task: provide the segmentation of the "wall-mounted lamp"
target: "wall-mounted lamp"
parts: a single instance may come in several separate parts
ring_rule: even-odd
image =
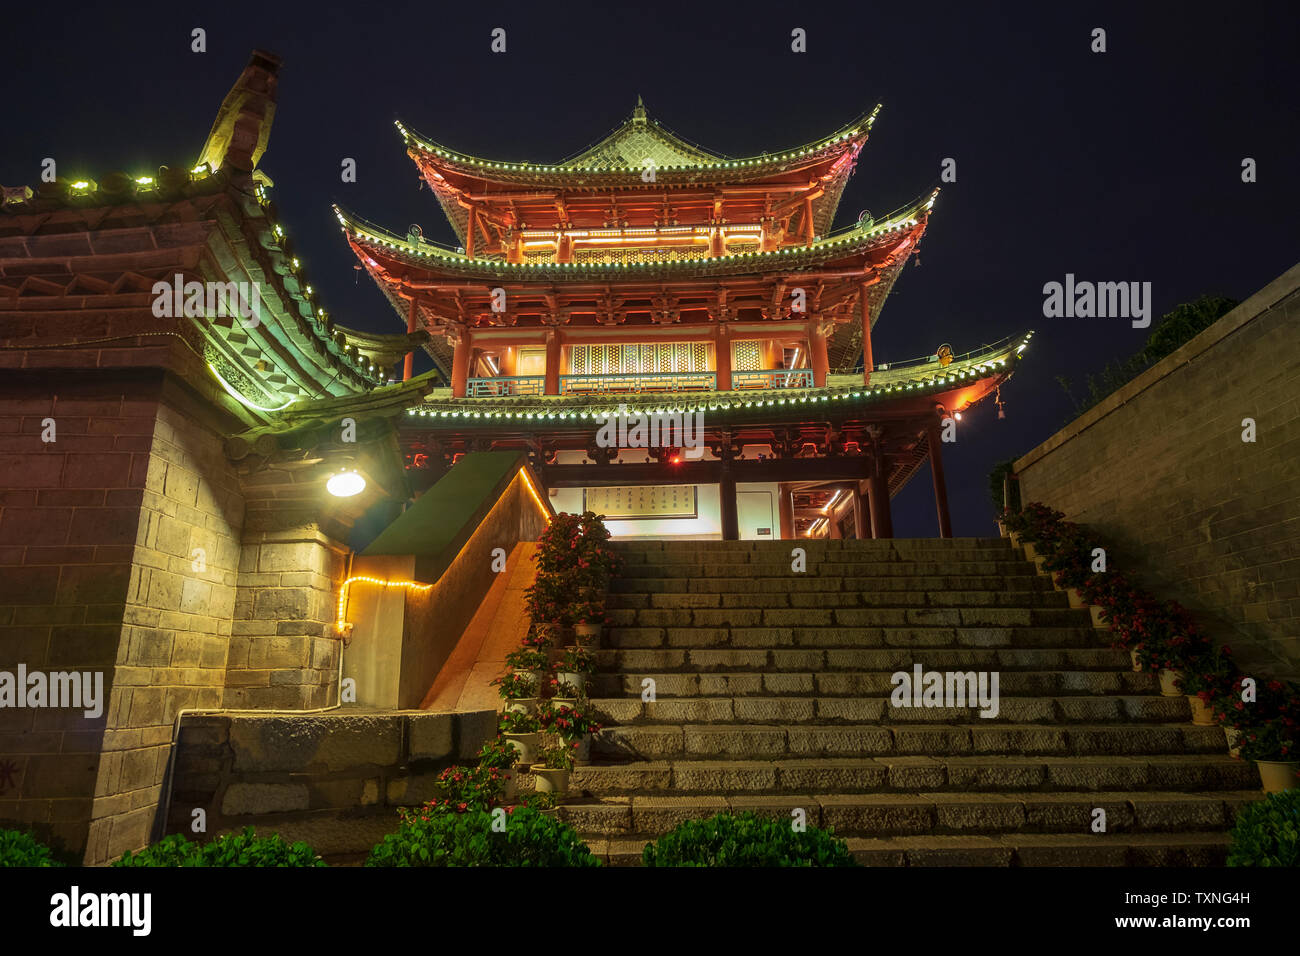
[[[333,473],[326,483],[326,489],[332,496],[344,498],[352,497],[362,492],[366,487],[366,479],[354,469],[345,468]]]

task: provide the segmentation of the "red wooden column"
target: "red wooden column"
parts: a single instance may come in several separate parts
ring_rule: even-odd
[[[888,482],[885,472],[887,466],[881,445],[883,434],[879,433],[873,436],[871,465],[868,470],[868,492],[872,518],[873,538],[893,538]]]
[[[416,331],[418,305],[416,296],[412,295],[409,308],[407,330],[408,335]],[[403,381],[409,380],[413,374],[414,355],[413,351],[408,351],[404,359],[403,376]]]
[[[451,382],[452,393],[453,397],[462,398],[466,396],[468,375],[472,348],[470,331],[462,329],[454,345]]]
[[[940,432],[940,422],[936,420],[929,425],[927,438],[930,462],[934,486],[940,538],[952,538],[949,509],[942,458]]]
[[[738,510],[735,478],[728,460],[724,459],[721,463],[721,469],[719,485],[720,503],[721,535],[723,540],[739,540]]]
[[[791,490],[789,485],[783,483],[778,485],[778,502],[780,526],[780,536],[783,541],[795,538],[795,526],[794,513]]]
[[[815,387],[825,387],[828,370],[828,356],[826,339],[820,328],[820,322],[815,320],[809,323],[808,338],[809,343],[810,359],[813,371]]]
[[[866,282],[860,285],[860,304],[863,329],[862,335],[863,349],[863,379],[864,385],[869,384],[874,365],[871,337],[871,326],[870,307],[868,294],[869,286]]]
[[[716,385],[718,391],[730,391],[732,387],[731,376],[732,368],[731,343],[724,327],[715,326],[714,333]]]
[[[465,251],[466,256],[472,260],[475,256],[475,250],[477,223],[477,210],[471,206],[468,210]]]
[[[558,395],[560,391],[559,378],[561,347],[559,331],[552,329],[547,331],[546,350],[546,366],[544,388],[544,393],[548,395]]]

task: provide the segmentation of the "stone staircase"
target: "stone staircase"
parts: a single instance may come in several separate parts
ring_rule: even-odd
[[[834,828],[862,863],[878,865],[1212,865],[1223,861],[1228,829],[1240,804],[1260,797],[1254,766],[1229,758],[1221,729],[1192,725],[1186,699],[1160,697],[1152,675],[1132,673],[1127,653],[1109,650],[1106,637],[1004,539],[899,539],[874,541],[642,542],[618,544],[627,566],[610,594],[610,618],[590,696],[606,728],[595,741],[593,764],[574,770],[569,801],[559,811],[609,863],[637,863],[644,843],[689,818],[747,809],[788,819],[801,808],[808,824]],[[998,671],[1001,711],[983,719],[976,708],[892,707],[890,675],[919,664],[927,671]],[[791,548],[806,549],[807,571],[791,571]],[[1106,810],[1106,833],[1090,829],[1097,807]],[[655,701],[641,699],[647,677],[654,681]]]

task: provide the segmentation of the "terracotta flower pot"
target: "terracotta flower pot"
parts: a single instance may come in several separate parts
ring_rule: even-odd
[[[1300,761],[1269,761],[1259,760],[1255,762],[1260,774],[1264,792],[1269,793],[1277,793],[1300,786]]]
[[[1090,606],[1080,591],[1076,588],[1066,588],[1069,604],[1072,609],[1082,609]]]
[[[1000,537],[1008,537],[1008,534],[1005,523],[1001,521],[996,521],[999,532]]]
[[[530,765],[535,762],[539,736],[537,732],[518,734],[504,734],[506,741],[517,751],[519,764]]]
[[[1007,534],[1013,548],[1019,547],[1021,543],[1022,533],[1011,531]]]
[[[588,733],[582,736],[577,742],[577,746],[574,750],[574,759],[575,765],[584,766],[590,763],[592,744],[592,735]]]
[[[1130,654],[1133,672],[1141,672],[1143,669],[1142,665],[1139,659],[1137,651],[1130,649]]]
[[[1192,723],[1197,726],[1214,726],[1213,712],[1212,707],[1196,695],[1188,695],[1189,706],[1191,711]]]
[[[504,710],[507,712],[530,714],[536,714],[538,705],[538,697],[531,697],[529,698],[515,698],[507,699],[504,704]]]
[[[1158,677],[1161,696],[1170,697],[1182,696],[1183,693],[1176,683],[1182,676],[1180,671],[1171,669],[1161,668],[1158,672]]]
[[[1110,625],[1104,620],[1104,609],[1096,605],[1090,605],[1089,607],[1093,627],[1099,629],[1109,629]]]
[[[1039,556],[1033,544],[1029,542],[1025,542],[1023,546],[1026,559],[1033,561]]]
[[[593,639],[598,638],[601,634],[603,629],[603,625],[599,623],[577,623],[574,627],[575,638],[580,646],[583,646],[583,638]]]
[[[531,771],[535,778],[535,790],[540,793],[554,793],[558,795],[562,795],[567,792],[570,771],[565,769],[546,768],[534,766]]]
[[[578,698],[558,697],[552,697],[551,700],[552,705],[557,708],[561,706],[576,707],[578,703]]]

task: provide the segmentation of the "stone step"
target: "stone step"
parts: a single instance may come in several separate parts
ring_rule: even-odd
[[[623,763],[595,763],[575,768],[569,783],[574,795],[605,796],[786,793],[791,792],[838,793],[974,791],[1142,791],[1168,789],[1191,791],[1248,790],[1260,787],[1259,775],[1252,764],[1220,754],[1156,755],[1140,757],[1024,757],[990,756],[784,758],[768,761],[724,760],[652,760]]]
[[[915,663],[922,663],[926,670],[1052,670],[1075,671],[1131,669],[1128,652],[1101,647],[1049,649],[1029,648],[930,648],[832,649],[808,648],[786,649],[683,649],[599,649],[595,654],[597,670],[635,676],[659,672],[776,671],[780,672],[871,671],[881,672],[910,671]]]
[[[842,649],[891,647],[914,650],[918,655],[930,648],[1095,648],[1105,646],[1109,635],[1089,627],[986,628],[974,627],[949,628],[759,627],[634,627],[609,627],[601,642],[608,649],[673,648],[733,648],[742,649],[811,647]]]
[[[1029,591],[1054,589],[1047,575],[1026,572],[1006,575],[881,575],[854,577],[811,576],[788,573],[781,575],[753,575],[742,578],[620,577],[610,583],[611,598],[625,594],[674,594],[691,593],[744,594],[777,590],[784,592],[810,592],[829,595],[846,592],[903,591],[968,591],[991,590]]]
[[[1062,598],[1060,607],[937,608],[933,607],[898,608],[828,608],[824,607],[770,608],[615,609],[607,612],[608,624],[617,627],[761,627],[827,627],[836,626],[859,627],[960,627],[1091,626],[1091,617],[1086,609],[1069,609],[1062,594],[1050,593]]]
[[[1061,834],[1006,834],[990,837],[975,836],[852,838],[845,840],[854,858],[864,866],[1036,866],[1218,867],[1224,864],[1229,840],[1226,833],[1204,832],[1187,833]],[[640,866],[645,839],[591,837],[588,844],[607,866]]]
[[[1003,555],[997,558],[933,561],[929,560],[860,562],[828,561],[809,563],[803,572],[792,571],[790,563],[767,562],[756,564],[698,562],[640,563],[626,565],[620,573],[624,579],[703,578],[775,578],[808,579],[817,577],[838,578],[912,577],[973,575],[977,576],[1004,575],[1024,576],[1034,571],[1034,565],[1021,558]]]
[[[940,723],[1085,724],[1128,722],[1142,724],[1190,721],[1190,709],[1186,697],[1140,696],[1007,696],[1000,693],[996,716],[982,717],[979,707],[894,707],[887,697],[814,697],[792,696],[683,697],[644,702],[638,697],[591,699],[589,703],[598,721],[607,726],[656,726],[668,724],[784,724],[810,722],[822,724],[904,723],[936,724]]]
[[[604,759],[662,759],[680,757],[707,759],[774,759],[786,756],[796,757],[998,755],[1066,756],[1225,753],[1227,742],[1222,729],[1181,723],[1055,725],[984,722],[977,724],[910,724],[868,725],[809,723],[794,725],[741,724],[684,724],[673,726],[617,726],[605,728],[593,739],[593,753]]]
[[[937,591],[914,590],[806,592],[752,589],[741,593],[618,593],[609,595],[605,608],[611,612],[624,610],[743,609],[795,608],[801,609],[904,608],[1054,608],[1069,607],[1066,593],[1043,588],[1021,591],[1009,590]]]
[[[793,546],[803,547],[810,551],[843,551],[869,553],[911,549],[945,551],[976,549],[1011,549],[1010,539],[998,537],[958,537],[951,538],[831,539],[827,538],[792,541],[758,540],[734,541],[694,539],[686,540],[661,539],[655,540],[612,539],[611,545],[614,549],[625,552],[652,552],[663,551],[672,554],[725,551],[730,552],[754,551],[759,553],[786,551]]]
[[[749,813],[788,821],[800,810],[807,825],[831,830],[839,837],[884,837],[1030,833],[1089,834],[1098,809],[1104,810],[1107,834],[1218,830],[1228,829],[1241,806],[1262,796],[1259,791],[1222,791],[1215,793],[1154,792],[1041,793],[1008,795],[993,793],[726,795],[608,797],[604,799],[566,800],[559,815],[581,834],[614,837],[640,836],[654,838],[691,819],[706,818],[718,812]]]
[[[878,671],[813,673],[808,672],[746,673],[659,673],[637,674],[599,673],[594,675],[588,692],[598,697],[640,696],[644,689],[642,682],[647,676],[654,680],[658,699],[685,697],[714,696],[728,697],[789,695],[794,696],[843,697],[887,695],[894,689],[890,672]],[[1022,696],[1070,694],[1076,695],[1147,694],[1158,690],[1156,677],[1148,672],[1118,671],[1000,671],[1000,693]]]

